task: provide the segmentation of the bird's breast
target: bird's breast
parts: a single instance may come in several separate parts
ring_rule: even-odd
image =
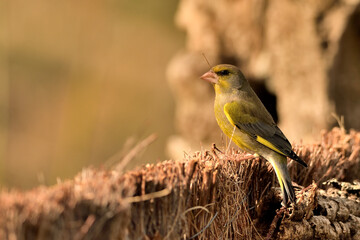
[[[216,99],[219,101],[215,101],[214,107],[214,111],[217,122],[222,131],[238,146],[242,149],[249,152],[254,152],[253,139],[247,134],[238,129],[237,127],[230,123],[230,122],[227,118],[224,111],[224,106],[227,102],[222,102],[221,99]]]

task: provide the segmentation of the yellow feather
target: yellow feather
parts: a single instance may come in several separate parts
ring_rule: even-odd
[[[273,150],[285,156],[285,154],[278,149],[270,142],[263,138],[259,136],[257,136],[256,140],[260,143]]]
[[[228,105],[227,103],[224,108],[224,112],[227,118],[232,125],[235,126],[235,124],[230,115],[228,111],[226,111],[226,105]]]
[[[233,102],[225,104],[224,108],[224,112],[229,122],[234,126],[236,126],[236,124],[230,114],[231,111],[228,111],[232,108],[238,107],[239,106],[235,103],[237,102]],[[270,142],[263,138],[259,136],[257,136],[256,141],[273,150],[280,154],[285,156],[285,154],[278,149]],[[249,121],[253,117],[247,116],[243,116],[246,117]],[[251,147],[247,146],[249,149],[253,149]],[[243,145],[244,145],[244,143],[240,144]],[[243,142],[242,140],[241,142]]]

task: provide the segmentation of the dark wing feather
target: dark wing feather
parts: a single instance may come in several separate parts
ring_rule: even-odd
[[[229,103],[225,104],[224,109],[226,115],[230,122],[232,122],[236,127],[245,132],[251,136],[256,140],[258,136],[264,139],[272,144],[279,151],[284,155],[295,160],[307,168],[307,164],[302,160],[293,152],[291,144],[282,132],[274,122],[272,118],[268,113],[264,107],[266,114],[260,115],[261,111],[256,111],[254,104],[246,104],[240,105],[234,101]]]

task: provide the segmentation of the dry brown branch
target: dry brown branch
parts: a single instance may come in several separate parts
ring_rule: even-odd
[[[289,165],[297,196],[297,205],[293,208],[279,210],[281,200],[274,174],[266,161],[232,149],[226,153],[216,150],[215,145],[211,151],[199,152],[180,161],[166,161],[156,164],[148,164],[139,169],[122,174],[117,170],[85,169],[72,180],[66,181],[49,188],[41,187],[25,192],[2,190],[0,197],[0,239],[176,239],[315,239],[356,239],[360,237],[360,182],[352,182],[359,177],[359,164],[360,132],[351,131],[348,135],[336,128],[329,132],[323,132],[321,142],[313,145],[296,145],[295,150],[309,165],[308,170],[291,163]]]

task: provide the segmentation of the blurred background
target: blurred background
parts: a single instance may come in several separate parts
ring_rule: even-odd
[[[227,1],[181,0],[176,15],[176,25],[186,32],[186,44],[184,50],[176,54],[169,64],[167,70],[167,78],[173,92],[176,104],[175,119],[176,134],[169,139],[167,147],[173,158],[181,158],[184,151],[208,148],[213,141],[219,147],[225,149],[227,138],[222,136],[214,119],[213,106],[214,92],[210,84],[198,81],[198,77],[209,69],[203,58],[201,53],[205,53],[211,64],[228,63],[238,66],[243,72],[288,139],[294,144],[311,144],[321,139],[321,131],[340,125],[347,129],[360,129],[360,0],[350,0],[300,1],[284,0]]]
[[[320,139],[320,131],[340,124],[346,128],[360,129],[360,0],[299,1],[285,0],[228,1],[184,0],[107,0],[81,1],[18,0],[0,1],[0,182],[3,187],[29,188],[41,184],[53,184],[59,179],[71,178],[85,166],[108,166],[109,159],[119,161],[129,147],[152,133],[156,133],[159,139],[127,165],[128,169],[144,163],[180,158],[195,151],[209,148],[214,141],[221,150],[227,146],[227,138],[222,135],[215,121],[213,110],[214,92],[211,85],[198,79],[209,67],[203,57],[204,52],[211,65],[227,63],[239,66],[282,130],[292,143],[311,143]]]
[[[136,142],[152,133],[157,133],[158,139],[146,151],[146,158],[142,155],[128,166],[165,159],[164,146],[168,136],[173,132],[173,122],[174,103],[165,80],[165,72],[168,61],[184,43],[184,34],[174,27],[174,17],[177,1],[160,0],[148,1],[139,0],[59,1],[37,0],[31,1],[14,0],[0,2],[0,181],[2,186],[21,188],[29,188],[39,184],[54,184],[58,176],[61,179],[71,178],[84,167],[91,165],[100,166],[122,149],[127,140],[131,139]]]

